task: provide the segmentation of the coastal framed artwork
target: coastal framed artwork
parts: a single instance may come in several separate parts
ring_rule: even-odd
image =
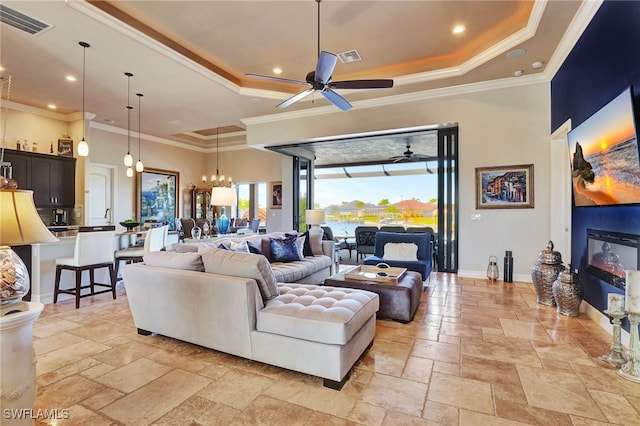
[[[476,203],[476,209],[499,209],[534,208],[534,167],[532,163],[525,165],[500,166],[486,167],[479,167],[475,169]]]
[[[633,89],[629,87],[569,132],[568,137],[574,205],[578,207],[631,204],[640,204],[640,161],[636,128]]]
[[[175,219],[178,215],[178,209],[177,190],[179,187],[179,172],[145,167],[144,171],[137,174],[137,183],[136,187],[137,195],[137,216],[140,222],[151,221],[166,221],[169,225],[169,230],[175,230]]]
[[[278,181],[279,182],[270,182],[270,199],[269,208],[274,209],[282,209],[282,182]]]

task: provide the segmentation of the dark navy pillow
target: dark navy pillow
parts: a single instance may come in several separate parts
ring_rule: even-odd
[[[263,253],[261,249],[261,247],[259,247],[255,244],[250,241],[247,241],[248,248],[250,253],[263,255]]]
[[[221,243],[217,245],[217,248],[225,250],[229,250],[231,249],[224,244],[225,243]]]
[[[297,236],[293,235],[289,235],[282,238],[269,238],[271,254],[271,262],[288,262],[301,260],[296,241],[297,241]]]
[[[303,246],[303,256],[313,256],[314,254],[312,250],[310,242],[309,233],[307,230],[303,235],[305,238]]]

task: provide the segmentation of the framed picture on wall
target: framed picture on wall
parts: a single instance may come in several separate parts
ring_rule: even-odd
[[[534,208],[533,164],[527,165],[501,166],[476,168],[475,185],[476,183],[476,209],[499,209],[522,208]]]
[[[274,209],[282,209],[282,182],[270,182],[270,199],[269,208]]]
[[[68,157],[73,157],[73,141],[69,139],[58,139],[58,154],[59,156]]]
[[[166,221],[169,225],[169,230],[175,230],[175,220],[178,210],[178,201],[177,196],[179,185],[179,172],[170,171],[145,167],[144,171],[137,174],[137,183],[136,187],[137,197],[137,216],[140,222],[151,221]]]

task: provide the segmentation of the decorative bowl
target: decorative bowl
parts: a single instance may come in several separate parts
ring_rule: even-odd
[[[128,232],[132,230],[140,225],[140,223],[136,222],[120,222],[120,225],[126,228]]]

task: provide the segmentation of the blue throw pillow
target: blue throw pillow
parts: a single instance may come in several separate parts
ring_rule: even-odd
[[[293,235],[289,235],[282,238],[269,238],[271,254],[271,262],[288,262],[302,260],[299,253],[296,241],[297,241],[297,236]]]

